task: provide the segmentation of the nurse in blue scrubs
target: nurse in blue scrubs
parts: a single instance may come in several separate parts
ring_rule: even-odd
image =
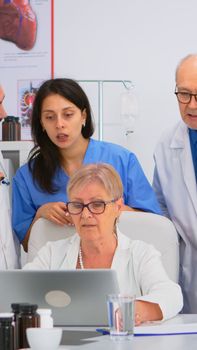
[[[70,176],[83,164],[102,162],[111,164],[116,169],[120,176],[124,187],[124,198],[125,210],[140,210],[160,214],[160,209],[154,193],[135,155],[128,150],[118,145],[92,139],[94,128],[90,105],[86,95],[78,83],[70,79],[57,78],[44,82],[38,91],[35,100],[32,115],[32,137],[35,145],[30,154],[28,163],[18,169],[13,179],[13,197],[12,220],[14,231],[27,252],[29,234],[33,223],[41,217],[45,218],[59,225],[72,225],[72,220],[68,213],[66,204],[67,200],[66,187]]]

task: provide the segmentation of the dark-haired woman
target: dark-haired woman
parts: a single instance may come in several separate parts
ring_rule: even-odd
[[[92,139],[94,129],[90,106],[87,96],[78,83],[70,79],[54,79],[44,82],[38,91],[35,100],[32,115],[32,135],[35,145],[30,155],[28,163],[19,168],[13,180],[13,229],[26,250],[31,226],[38,218],[43,217],[59,225],[73,224],[66,207],[67,197],[65,190],[70,176],[84,164],[103,162],[111,164],[118,172],[123,183],[125,210],[136,209],[160,214],[160,209],[152,189],[146,178],[140,165],[134,154],[122,147],[114,144]]]

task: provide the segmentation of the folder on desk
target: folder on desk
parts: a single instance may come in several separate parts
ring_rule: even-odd
[[[141,336],[162,335],[166,335],[187,334],[197,334],[197,315],[195,314],[181,314],[169,320],[161,322],[151,322],[145,323],[139,326],[134,327],[134,335],[137,336]]]

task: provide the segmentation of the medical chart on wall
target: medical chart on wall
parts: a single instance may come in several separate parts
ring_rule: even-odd
[[[21,124],[21,140],[31,140],[30,129],[32,107],[36,92],[42,82],[53,75],[53,0],[0,0],[0,83],[3,87],[5,94],[5,100],[4,105],[8,115],[19,116]]]

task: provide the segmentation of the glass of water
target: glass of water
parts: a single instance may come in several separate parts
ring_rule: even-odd
[[[114,340],[132,339],[134,330],[134,315],[135,297],[133,296],[117,294],[111,294],[107,296],[108,321],[110,332],[110,338]]]

